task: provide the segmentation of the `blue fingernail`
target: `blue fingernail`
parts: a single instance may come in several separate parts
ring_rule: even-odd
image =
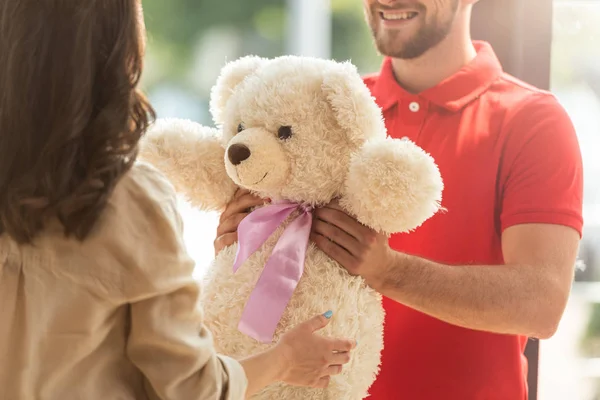
[[[332,316],[333,312],[330,310],[323,314],[325,318],[330,319]]]

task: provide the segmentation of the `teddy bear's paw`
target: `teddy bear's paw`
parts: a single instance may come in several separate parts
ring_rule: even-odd
[[[410,231],[416,228],[440,210],[443,187],[443,182],[439,170],[432,157],[408,139],[394,139],[389,137],[383,140],[368,141],[358,153],[353,155],[346,183],[346,190],[341,202],[343,207],[356,216],[359,221],[374,229],[387,234]]]
[[[192,121],[180,119],[158,119],[148,130],[140,146],[140,159],[148,162],[160,170],[173,184],[178,192],[182,194],[189,200],[191,204],[205,211],[221,211],[232,198],[237,187],[227,174],[224,162],[224,149],[221,143],[221,135],[217,129],[206,127]]]

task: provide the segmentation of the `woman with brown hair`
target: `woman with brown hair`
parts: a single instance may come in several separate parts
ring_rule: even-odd
[[[12,0],[0,2],[0,399],[242,399],[277,381],[316,387],[326,387],[330,375],[339,374],[354,345],[353,341],[326,338],[315,332],[326,325],[331,313],[316,317],[288,332],[272,349],[239,362],[214,353],[210,332],[203,326],[198,286],[191,276],[194,264],[186,252],[173,187],[154,169],[136,161],[137,144],[155,113],[136,88],[142,69],[144,27],[139,0]]]

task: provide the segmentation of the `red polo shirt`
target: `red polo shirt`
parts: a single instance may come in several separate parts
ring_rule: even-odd
[[[546,223],[566,225],[582,233],[582,164],[577,139],[569,117],[553,95],[522,82],[504,73],[491,47],[485,42],[475,42],[478,55],[471,63],[435,87],[418,94],[409,94],[395,81],[389,58],[385,60],[379,74],[365,77],[365,81],[383,111],[389,135],[393,137],[408,137],[434,157],[444,180],[443,205],[448,211],[436,215],[414,232],[393,236],[389,242],[394,249],[451,265],[503,264],[500,233],[509,226],[526,223]],[[457,327],[385,298],[386,318],[381,372],[371,389],[372,400],[522,400],[527,398],[526,361],[523,352],[527,341],[526,337],[490,333]]]

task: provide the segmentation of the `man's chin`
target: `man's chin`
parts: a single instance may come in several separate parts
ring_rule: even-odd
[[[385,35],[379,34],[374,38],[375,45],[379,53],[385,56],[396,58],[400,58],[404,52],[406,38],[396,35],[391,34]]]
[[[377,43],[377,49],[380,54],[384,56],[394,58],[401,59],[405,59],[405,52],[400,48],[397,45],[393,47],[390,46],[385,44],[381,44]]]
[[[423,55],[428,49],[426,48],[418,48],[409,44],[403,45],[393,41],[386,39],[385,41],[381,41],[377,40],[376,45],[378,52],[384,56],[390,57],[392,58],[408,60],[415,59]]]

